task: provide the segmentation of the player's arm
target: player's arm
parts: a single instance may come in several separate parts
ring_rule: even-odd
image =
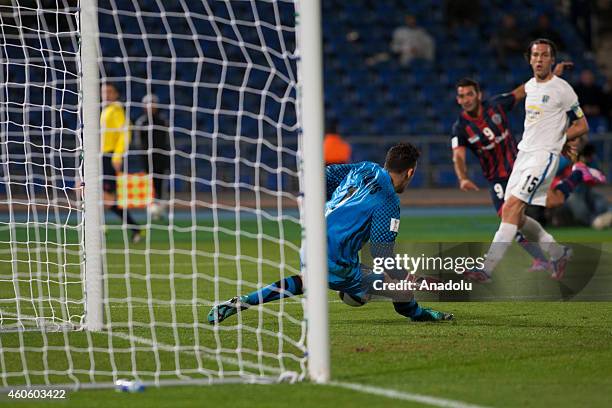
[[[520,101],[524,99],[526,96],[525,88],[525,84],[523,83],[517,87],[510,93],[513,97],[514,98],[513,105],[514,107]]]
[[[575,64],[571,61],[562,61],[558,63],[557,63],[552,73],[556,76],[561,77],[566,69],[572,69],[574,65]]]
[[[400,212],[399,203],[395,200],[387,200],[382,206],[373,212],[370,233],[370,251],[372,259],[379,258],[395,258],[394,247],[400,224]],[[407,272],[402,269],[385,270],[385,281],[389,278],[394,280],[405,279]]]
[[[326,182],[326,200],[328,201],[332,198],[333,193],[350,171],[352,169],[358,165],[356,164],[340,164],[338,165],[332,165],[326,166],[325,172]]]
[[[466,148],[461,146],[453,149],[453,159],[454,169],[456,174],[459,181],[459,185],[461,190],[466,191],[477,191],[480,189],[469,178],[467,173],[466,154]]]
[[[588,122],[576,98],[575,97],[575,102],[570,105],[570,109],[566,113],[568,116],[571,124],[568,128],[566,132],[566,136],[567,142],[587,134],[589,130]]]
[[[453,125],[451,144],[453,153],[452,160],[453,160],[454,170],[459,182],[460,189],[464,191],[479,191],[478,187],[469,179],[468,175],[466,159],[466,145],[465,138],[460,133],[458,124]]]
[[[575,139],[587,134],[589,130],[587,119],[584,116],[572,122],[571,126],[567,129],[566,136],[568,141]]]

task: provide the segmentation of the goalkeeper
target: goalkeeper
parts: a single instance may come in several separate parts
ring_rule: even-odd
[[[116,199],[116,182],[117,174],[121,172],[123,167],[123,157],[129,145],[130,140],[129,131],[129,125],[122,105],[118,100],[120,95],[116,86],[110,83],[106,83],[101,86],[101,92],[103,107],[100,119],[100,125],[102,136],[104,208],[109,209],[128,225],[132,232],[131,239],[132,243],[138,243],[141,239],[141,233],[140,228],[133,219],[129,211],[125,208],[125,218],[123,211],[117,206]]]
[[[386,274],[369,274],[367,268],[360,264],[359,252],[365,243],[370,241],[373,258],[394,256],[393,247],[399,229],[400,203],[398,195],[404,191],[415,173],[419,152],[412,144],[399,143],[387,152],[384,168],[372,162],[327,166],[326,171],[327,199],[326,207],[328,260],[328,285],[330,289],[343,292],[365,300],[370,293],[382,294],[373,288],[375,280],[393,281],[406,278],[406,271],[396,271]],[[215,324],[251,306],[297,295],[303,294],[302,276],[294,275],[243,296],[235,297],[212,308],[208,315],[208,323]],[[414,299],[412,292],[403,292],[384,295],[393,299],[394,308],[398,313],[415,321],[429,321],[452,320],[452,315],[420,307]]]

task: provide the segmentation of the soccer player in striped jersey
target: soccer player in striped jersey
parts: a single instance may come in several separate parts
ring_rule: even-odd
[[[396,312],[415,321],[429,321],[452,320],[452,315],[420,307],[414,299],[412,292],[382,293],[374,289],[374,281],[394,282],[408,278],[405,270],[393,270],[380,274],[371,273],[370,269],[360,263],[359,252],[366,242],[370,242],[372,258],[389,258],[395,255],[393,249],[400,222],[400,203],[398,194],[403,192],[413,177],[420,152],[412,145],[401,143],[388,150],[384,168],[372,162],[364,162],[353,164],[331,165],[326,168],[327,201],[325,215],[327,221],[328,281],[329,288],[359,299],[366,299],[369,294],[374,293],[392,298]],[[213,307],[208,314],[208,323],[216,324],[250,306],[269,302],[303,293],[302,276],[294,275],[242,296],[235,297]]]
[[[119,217],[132,231],[131,239],[132,243],[138,243],[141,239],[140,227],[136,223],[127,209],[122,210],[116,204],[116,175],[121,172],[123,167],[123,159],[130,143],[129,123],[122,105],[119,101],[119,91],[113,83],[104,83],[101,87],[101,94],[103,105],[100,120],[102,139],[103,186],[104,196],[104,206]]]
[[[484,268],[464,272],[464,276],[475,281],[485,282],[490,281],[492,272],[503,257],[516,233],[520,230],[527,238],[543,247],[550,256],[551,260],[552,278],[558,280],[563,278],[566,266],[572,254],[572,249],[558,244],[550,234],[546,232],[538,222],[525,214],[526,205],[550,206],[550,191],[563,191],[549,189],[558,167],[560,155],[566,142],[580,137],[588,133],[588,124],[585,116],[581,109],[575,92],[568,83],[554,74],[552,68],[555,61],[556,50],[553,42],[547,39],[537,39],[530,44],[527,56],[535,76],[524,85],[526,115],[523,138],[518,146],[519,151],[508,182],[502,214],[502,220],[487,254]]]
[[[474,80],[465,77],[456,84],[457,103],[462,107],[462,111],[452,129],[452,143],[454,168],[459,181],[460,188],[465,191],[478,190],[476,184],[467,176],[466,149],[470,150],[479,160],[483,173],[489,184],[489,193],[497,213],[501,216],[506,188],[518,151],[516,141],[509,129],[508,111],[514,108],[519,101],[525,98],[524,84],[511,92],[495,96],[489,99],[483,100],[479,84]],[[548,207],[560,206],[575,187],[583,178],[583,169],[576,169],[551,191]],[[516,240],[534,259],[530,271],[542,271],[550,269],[545,255],[538,245],[530,244],[521,233],[517,231]],[[561,75],[567,63],[559,63],[555,69],[556,75]]]

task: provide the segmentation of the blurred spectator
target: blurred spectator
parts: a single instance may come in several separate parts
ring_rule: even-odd
[[[147,94],[142,98],[143,108],[143,113],[136,121],[136,126],[135,135],[142,151],[144,151],[143,159],[145,171],[152,174],[156,200],[161,200],[164,195],[164,179],[166,179],[170,169],[170,148],[168,132],[168,124],[165,118],[161,114],[158,108],[159,101],[157,96],[153,94]]]
[[[525,45],[527,42],[521,30],[517,26],[516,20],[514,16],[510,14],[506,14],[502,17],[501,26],[494,36],[491,42],[496,51],[499,64],[503,66],[506,66],[507,57],[514,56],[521,56],[525,49]]]
[[[338,164],[344,164],[349,163],[351,159],[352,149],[349,143],[344,140],[337,131],[335,124],[331,124],[325,136],[323,148],[324,148],[324,157],[325,165]]]
[[[405,15],[405,25],[398,27],[394,30],[390,47],[392,52],[399,55],[399,61],[402,66],[406,66],[415,58],[420,58],[432,61],[435,54],[435,43],[433,37],[424,29],[417,25],[416,18],[412,15]]]
[[[530,40],[534,40],[540,38],[545,38],[553,41],[557,47],[557,51],[561,51],[565,49],[565,45],[560,35],[551,25],[549,16],[545,14],[538,15],[537,23],[536,27],[530,32]]]
[[[445,11],[447,26],[452,29],[464,27],[478,27],[480,22],[481,12],[481,5],[479,0],[446,0],[445,5]]]
[[[606,96],[602,88],[596,83],[594,73],[588,69],[584,69],[581,73],[579,83],[574,88],[580,102],[580,104],[587,117],[591,117],[603,115],[606,113]]]

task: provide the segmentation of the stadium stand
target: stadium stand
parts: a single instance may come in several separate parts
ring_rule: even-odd
[[[548,13],[567,46],[565,54],[575,62],[574,73],[567,74],[570,81],[585,67],[596,73],[598,83],[603,85],[605,81],[575,28],[554,6],[554,1],[513,0],[482,2],[482,15],[492,16],[480,22],[480,26],[453,31],[445,25],[444,0],[390,0],[383,2],[372,0],[328,0],[323,2],[324,72],[326,117],[338,123],[338,132],[349,137],[368,136],[447,135],[459,110],[454,99],[454,83],[463,76],[471,76],[479,80],[488,95],[508,91],[530,77],[530,68],[520,56],[507,61],[508,70],[498,66],[493,47],[488,43],[504,12],[527,10],[516,17],[520,27],[532,27],[539,13]],[[213,116],[219,89],[211,86],[224,75],[226,84],[242,80],[244,73],[242,69],[214,64],[207,65],[203,73],[198,73],[194,59],[198,58],[197,42],[210,60],[220,57],[215,29],[221,29],[227,38],[236,37],[229,28],[203,24],[197,26],[198,42],[191,40],[191,27],[173,23],[170,15],[166,25],[160,25],[158,19],[142,18],[147,25],[148,43],[156,57],[176,55],[181,62],[173,69],[170,62],[158,60],[148,67],[144,42],[134,16],[129,14],[99,15],[100,32],[115,31],[115,19],[119,19],[123,37],[121,41],[131,58],[125,59],[117,36],[105,35],[100,39],[103,58],[103,75],[118,85],[132,122],[142,113],[142,106],[138,101],[149,91],[156,92],[169,115],[175,147],[175,173],[189,177],[191,171],[188,156],[209,149],[201,137],[195,144],[191,134],[206,135],[235,135],[239,127],[242,136],[256,135],[258,122],[248,115],[224,114]],[[401,24],[406,12],[415,15],[420,24],[435,37],[437,54],[434,62],[415,60],[407,67],[401,67],[393,57],[366,63],[369,58],[388,52],[393,29]],[[261,98],[244,95],[244,110],[267,115],[271,120],[264,128],[265,138],[276,139],[278,125],[296,123],[294,112],[280,112],[280,103],[269,98],[260,109]],[[416,180],[415,185],[450,186],[456,184],[450,168],[444,167],[450,163],[450,151],[443,142],[431,145],[428,164],[441,166],[436,174]],[[6,130],[9,138],[23,138],[24,126],[32,131],[28,137],[51,137],[57,130],[42,130],[36,127],[43,112],[32,112],[23,116],[16,106],[9,106],[9,124]],[[221,107],[234,112],[239,109],[239,94],[225,88],[221,96]],[[355,143],[353,160],[381,160],[365,143]],[[262,89],[269,74],[254,69],[249,76],[249,86]],[[609,132],[610,125],[605,117],[589,118],[593,132]],[[23,84],[25,70],[18,65],[11,65],[9,81]],[[513,133],[521,134],[523,109],[519,106],[512,115]],[[62,110],[56,121],[68,127],[77,120],[75,113]],[[7,46],[12,58],[31,59],[37,57],[22,55],[24,48]],[[273,30],[262,29],[267,46],[274,46],[278,39]],[[186,106],[196,105],[197,129],[193,129],[192,110],[174,109],[173,103]],[[23,100],[22,89],[13,86],[8,89],[10,100]],[[199,2],[188,2],[192,13],[206,13]],[[155,9],[155,0],[142,0],[141,10]],[[266,65],[264,53],[252,54],[253,62]],[[175,187],[180,192],[188,187],[183,178],[176,178]],[[204,161],[197,175],[204,177],[211,171]],[[190,37],[167,39],[168,30]],[[210,6],[223,12],[223,4],[213,1]],[[68,95],[67,103],[77,105],[76,95]],[[223,49],[240,54],[239,46],[233,50],[226,42]],[[183,12],[169,2],[166,11]],[[235,4],[235,18],[240,19],[241,5]],[[279,79],[268,86],[282,88],[283,82]],[[153,89],[147,90],[146,79],[153,78]],[[126,77],[130,77],[129,95],[126,95]],[[264,154],[262,160],[274,160],[273,155]],[[277,181],[271,176],[269,183],[272,188]],[[250,42],[259,43],[257,38],[244,38]],[[173,93],[167,83],[174,79]],[[29,97],[43,98],[44,92]],[[5,39],[9,46],[12,38],[9,34]],[[18,148],[19,144],[9,144],[9,148]],[[289,20],[294,17],[286,14],[283,18]],[[10,163],[14,168],[24,164]]]

